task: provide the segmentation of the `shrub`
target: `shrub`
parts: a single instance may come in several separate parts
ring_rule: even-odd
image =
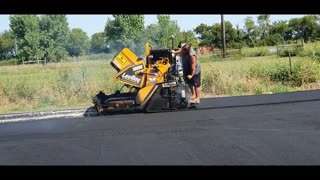
[[[290,78],[289,67],[287,64],[281,63],[276,63],[276,65],[270,68],[268,74],[270,78],[271,81],[279,81],[283,83],[286,82],[288,82]]]
[[[268,70],[263,64],[259,63],[260,64],[257,64],[251,67],[248,71],[248,76],[250,77],[263,78],[263,79],[267,77],[268,77]]]
[[[1,60],[0,62],[0,66],[15,65],[17,65],[21,63],[21,60],[13,58],[14,59],[5,60]]]
[[[316,82],[318,78],[319,80],[320,73],[319,69],[320,67],[318,63],[312,62],[298,62],[292,65],[291,74],[290,73],[290,68],[288,64],[284,63],[278,63],[269,70],[268,74],[269,76],[271,81],[278,82],[283,82],[281,83],[289,82],[294,86],[300,86],[303,84]]]
[[[254,88],[254,94],[258,95],[256,94],[262,94],[263,92],[263,87],[259,85],[256,85]]]

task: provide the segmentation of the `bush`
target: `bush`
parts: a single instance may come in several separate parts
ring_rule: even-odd
[[[269,76],[271,81],[277,81],[275,82],[279,81],[283,83],[286,82],[288,82],[290,78],[289,67],[287,64],[281,63],[277,63],[276,65],[271,68],[270,69],[268,73]]]
[[[251,77],[264,78],[268,77],[268,70],[263,64],[259,63],[260,64],[257,64],[249,69],[248,72],[248,76]]]
[[[263,48],[257,48],[255,52],[255,56],[263,56],[267,55],[268,51],[267,49]]]
[[[257,47],[253,48],[242,48],[241,51],[241,55],[247,57],[252,57],[265,56],[270,55],[269,48],[270,47]]]
[[[278,55],[281,57],[289,57],[289,52],[290,54],[290,56],[296,56],[302,52],[303,50],[303,48],[299,46],[292,48],[283,48],[279,50]]]
[[[292,70],[292,74],[290,79],[295,86],[300,86],[307,83],[312,83],[317,81],[317,79],[319,79],[320,72],[319,71],[319,64],[310,62],[305,62],[303,63],[299,63],[294,65]]]
[[[303,50],[300,53],[299,51],[299,56],[305,57],[306,56],[307,56],[318,62],[320,62],[320,42],[316,42],[312,43],[306,43]]]
[[[33,98],[34,90],[31,86],[27,84],[25,80],[13,80],[7,79],[7,80],[2,82],[0,85],[0,87],[5,95],[9,97],[12,101],[16,101],[20,98],[29,99],[31,100]]]
[[[289,65],[285,63],[278,63],[274,66],[272,67],[268,73],[269,76],[271,81],[278,82],[283,82],[281,83],[289,82],[294,86],[300,86],[303,84],[316,82],[319,78],[320,74],[319,70],[320,66],[318,63],[312,62],[299,62],[292,65],[291,74],[290,73]]]
[[[256,94],[262,94],[263,92],[263,87],[259,85],[256,85],[254,88],[254,94],[258,95]]]
[[[15,65],[17,65],[21,63],[21,60],[13,58],[14,59],[5,60],[1,60],[0,62],[0,66]]]
[[[206,93],[214,93],[215,89],[219,89],[218,85],[217,87],[218,82],[222,82],[221,80],[221,76],[220,71],[219,71],[214,68],[213,67],[212,71],[202,73],[202,81],[203,91]],[[220,93],[220,90],[219,91]]]

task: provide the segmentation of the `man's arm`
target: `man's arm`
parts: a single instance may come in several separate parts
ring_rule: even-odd
[[[176,55],[177,54],[181,54],[181,49],[180,49],[176,51],[175,50],[171,50],[170,52]]]
[[[191,56],[191,75],[194,76],[195,75],[196,61],[196,57],[195,56]]]
[[[195,74],[196,64],[196,57],[195,56],[191,56],[190,62],[191,64],[191,74],[187,76],[190,80]]]

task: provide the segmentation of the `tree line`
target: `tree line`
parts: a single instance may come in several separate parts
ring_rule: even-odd
[[[285,42],[290,42],[300,40],[302,39],[306,42],[314,42],[320,40],[320,19],[318,15],[310,15],[304,16],[300,18],[293,18],[288,21],[281,20],[271,23],[270,20],[270,15],[259,15],[257,18],[257,25],[251,16],[245,19],[245,24],[244,29],[240,29],[238,25],[234,28],[230,22],[226,21],[225,25],[226,43],[228,48],[254,47],[265,46],[274,46],[278,44],[282,44]],[[202,24],[195,28],[195,33],[199,35],[200,45],[212,45],[216,47],[221,48],[221,26],[219,22],[211,26],[204,24]]]
[[[169,15],[157,15],[157,22],[144,27],[144,15],[123,15],[113,15],[113,19],[107,19],[105,26],[104,31],[95,33],[89,38],[85,32],[79,28],[70,29],[66,15],[9,15],[10,26],[10,30],[0,33],[0,60],[15,58],[27,60],[34,60],[46,58],[53,61],[59,61],[69,56],[79,56],[92,53],[106,53],[120,50],[125,47],[132,49],[136,54],[143,54],[145,49],[145,43],[149,41],[153,48],[171,48],[173,42],[176,49],[180,40],[184,40],[192,44],[194,48],[204,45],[210,45],[221,49],[221,26],[220,22],[212,25],[201,24],[192,30],[186,31],[182,31],[175,20],[171,20]],[[234,26],[231,22],[225,20],[225,33],[227,48],[234,48],[264,46],[273,46],[280,43],[294,41],[302,39],[306,42],[312,42],[320,40],[320,19],[319,15],[307,15],[300,18],[293,18],[288,21],[282,21],[270,22],[270,15],[263,14],[257,17],[257,25],[251,16],[246,18],[244,28],[240,30],[239,25]]]

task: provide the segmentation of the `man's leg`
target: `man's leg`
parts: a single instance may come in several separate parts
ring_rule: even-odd
[[[187,77],[185,77],[185,81],[188,85],[192,94],[191,99],[191,100],[195,98],[196,96],[195,88],[194,87],[194,83],[193,79],[187,79]]]
[[[193,78],[195,92],[195,96],[194,101],[200,103],[201,91],[202,90],[201,83],[201,71],[200,73],[195,75]]]
[[[191,91],[192,95],[191,99],[195,99],[196,98],[196,94],[195,87],[193,85],[189,84],[189,87]]]
[[[202,88],[201,86],[196,86],[195,89],[195,96],[194,100],[199,103],[200,103],[201,92]]]

